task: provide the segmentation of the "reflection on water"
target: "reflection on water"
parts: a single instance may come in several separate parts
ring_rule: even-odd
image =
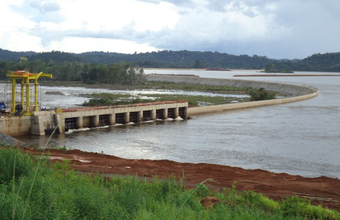
[[[320,94],[317,98],[283,105],[269,106],[251,109],[230,111],[225,113],[201,116],[185,121],[160,121],[131,125],[124,125],[93,129],[89,131],[75,131],[69,134],[54,135],[49,142],[50,147],[64,147],[95,152],[102,152],[125,158],[142,159],[167,159],[181,162],[210,163],[227,165],[253,169],[262,169],[306,176],[327,176],[340,178],[340,140],[339,126],[340,122],[340,78],[336,77],[263,77],[259,78],[251,77],[246,79],[286,82],[308,85],[319,88]],[[204,77],[229,78],[233,75],[244,73],[237,71],[224,72],[220,71],[188,71],[183,74],[194,74]],[[22,137],[21,140],[27,141],[36,146],[45,146],[48,137]],[[183,71],[171,70],[171,73],[183,73]],[[169,73],[169,70],[162,70],[158,73]],[[147,70],[151,73],[160,70]],[[243,74],[249,74],[248,70]]]

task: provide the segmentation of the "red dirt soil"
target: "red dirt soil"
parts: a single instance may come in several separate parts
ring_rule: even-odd
[[[207,181],[205,185],[213,190],[218,190],[224,188],[231,188],[235,181],[237,181],[236,186],[237,190],[252,190],[256,192],[261,193],[272,199],[279,200],[287,197],[296,195],[300,197],[309,199],[315,205],[321,205],[330,209],[340,211],[340,179],[324,177],[314,178],[307,178],[295,175],[290,175],[283,173],[278,174],[262,170],[248,170],[241,168],[210,164],[201,163],[197,164],[187,163],[180,163],[167,160],[145,160],[123,159],[118,157],[96,153],[83,152],[79,150],[67,150],[69,151],[50,149],[44,153],[49,155],[52,161],[56,161],[65,159],[70,160],[74,170],[84,172],[97,172],[101,174],[128,175],[143,177],[152,177],[156,175],[160,178],[176,177],[178,179],[184,179],[184,185],[192,189],[198,184],[208,179],[212,179],[214,181]],[[23,148],[34,154],[42,154],[42,150]]]

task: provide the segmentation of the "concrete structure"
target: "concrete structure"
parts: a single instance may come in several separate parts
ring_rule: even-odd
[[[0,118],[0,132],[12,136],[29,135],[27,134],[40,135],[44,135],[50,133],[57,127],[56,131],[62,133],[70,129],[75,129],[111,125],[116,123],[125,124],[131,122],[137,123],[142,121],[159,119],[176,118],[179,116],[185,120],[189,116],[201,114],[221,112],[231,110],[281,104],[309,99],[318,95],[317,89],[306,86],[267,82],[242,80],[228,79],[216,79],[195,77],[181,76],[155,75],[146,75],[146,80],[153,81],[163,81],[211,85],[241,87],[261,88],[285,94],[289,94],[291,97],[280,99],[228,104],[202,107],[188,108],[188,101],[175,101],[151,103],[132,104],[132,105],[106,107],[91,107],[85,108],[65,109],[61,112],[53,110],[49,111],[34,112],[33,116],[22,116],[4,117]]]
[[[274,91],[291,96],[287,98],[269,100],[227,104],[210,106],[198,107],[188,109],[188,115],[192,116],[195,115],[213,113],[239,109],[281,104],[298,101],[309,99],[317,96],[319,91],[315,88],[307,86],[295,85],[291,84],[268,82],[256,81],[233,79],[202,78],[198,77],[189,77],[181,76],[165,75],[151,74],[146,76],[146,80],[151,81],[163,81],[179,83],[186,83],[207,85],[220,86],[242,87],[257,88],[263,88],[267,90]]]
[[[77,129],[89,127],[95,127],[109,125],[113,125],[117,123],[124,124],[131,122],[137,123],[139,122],[160,119],[176,118],[180,117],[185,120],[187,119],[188,109],[188,101],[165,101],[167,102],[144,103],[127,105],[104,107],[89,107],[81,108],[65,109],[59,112],[54,110],[46,111],[34,112],[33,116],[22,116],[4,117],[0,118],[0,132],[12,136],[26,135],[30,134],[37,135],[44,135],[50,133],[54,130],[58,132],[63,133],[70,129]]]

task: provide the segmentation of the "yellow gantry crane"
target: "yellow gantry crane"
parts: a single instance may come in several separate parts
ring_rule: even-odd
[[[48,77],[53,78],[52,74],[46,74],[42,72],[38,73],[31,73],[26,69],[24,70],[18,70],[14,72],[14,71],[6,75],[11,78],[12,78],[12,104],[11,113],[13,114],[15,113],[16,101],[16,88],[17,80],[21,78],[21,106],[24,107],[24,102],[25,86],[26,84],[26,108],[24,112],[24,115],[33,115],[33,112],[30,112],[30,80],[34,80],[34,84],[35,90],[34,88],[35,106],[34,111],[38,111],[38,81],[39,77]]]

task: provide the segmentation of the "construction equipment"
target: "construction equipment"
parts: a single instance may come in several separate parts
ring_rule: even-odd
[[[9,110],[5,102],[0,102],[0,115],[6,115],[10,113],[10,108]]]
[[[7,107],[5,103],[6,102],[0,102],[0,110],[3,111],[7,109]]]
[[[13,114],[19,109],[22,111],[25,105],[24,100],[25,102],[25,92],[26,94],[26,108],[24,111],[24,115],[32,115],[33,113],[34,112],[30,112],[30,81],[34,81],[34,94],[31,96],[34,96],[35,100],[34,111],[38,111],[38,79],[43,76],[53,78],[52,74],[46,74],[42,72],[38,73],[31,73],[26,69],[24,70],[18,70],[14,72],[10,72],[6,75],[11,78],[12,78],[12,106],[11,113]],[[17,80],[21,80],[21,108],[19,108],[16,104],[16,88]],[[26,93],[25,90],[25,86],[26,88]]]

